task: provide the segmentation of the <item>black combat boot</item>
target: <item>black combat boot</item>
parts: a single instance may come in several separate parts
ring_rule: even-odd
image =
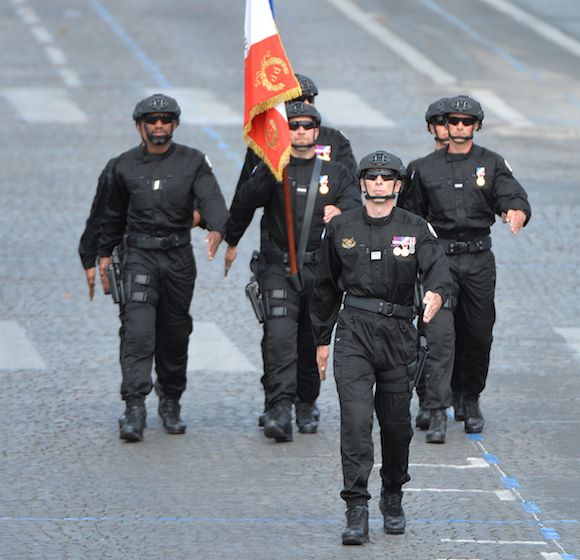
[[[276,405],[269,413],[265,421],[264,430],[264,435],[269,438],[273,438],[278,442],[289,442],[293,440],[292,431],[291,404],[288,402],[283,402]]]
[[[268,418],[269,412],[268,410],[264,410],[264,412],[259,416],[258,421],[258,426],[263,428],[265,425],[266,421]]]
[[[180,409],[181,407],[177,399],[172,399],[164,396],[160,396],[159,401],[158,412],[163,421],[163,425],[167,434],[183,434],[186,430],[186,424],[180,419]]]
[[[405,532],[406,520],[404,512],[401,503],[403,494],[401,491],[397,492],[388,492],[382,491],[379,503],[380,510],[384,517],[384,532],[387,534],[402,534]]]
[[[369,541],[369,529],[368,520],[369,514],[367,505],[356,505],[354,506],[349,506],[346,512],[346,527],[342,534],[342,541],[343,545],[361,545]]]
[[[427,443],[444,443],[445,441],[447,425],[447,417],[445,409],[436,409],[431,411],[431,416],[428,430],[426,434],[426,439]]]
[[[454,410],[454,417],[455,421],[465,421],[464,402],[464,397],[462,393],[458,392],[453,392],[452,399],[452,403]]]
[[[484,426],[484,419],[479,406],[479,396],[474,396],[464,395],[464,404],[465,414],[464,429],[466,433],[480,433]]]
[[[425,430],[429,428],[430,417],[432,412],[428,409],[427,409],[421,407],[416,417],[415,424],[416,427],[422,430]]]
[[[122,439],[128,442],[137,442],[142,440],[146,421],[146,410],[144,402],[137,404],[127,405],[124,415],[119,418],[120,439]]]
[[[312,434],[317,432],[319,423],[320,411],[315,402],[311,403],[307,403],[299,400],[296,403],[296,423],[299,429],[299,432],[305,434]]]

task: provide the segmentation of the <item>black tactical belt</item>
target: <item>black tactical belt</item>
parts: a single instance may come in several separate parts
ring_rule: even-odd
[[[191,236],[189,230],[187,233],[179,234],[174,234],[163,237],[155,237],[144,234],[139,234],[131,233],[127,235],[127,243],[129,247],[150,250],[168,250],[185,246],[191,243]]]
[[[264,254],[267,263],[272,264],[282,264],[289,265],[289,254],[285,252],[275,252],[269,251]],[[303,259],[303,264],[312,264],[318,262],[318,257],[319,251],[318,250],[314,251],[306,252],[305,251]]]
[[[469,253],[476,253],[490,250],[492,245],[490,236],[484,237],[468,241],[458,241],[439,238],[438,240],[447,255],[455,255]]]
[[[392,317],[413,320],[416,313],[415,307],[411,306],[405,306],[385,301],[380,299],[360,297],[347,294],[344,301],[344,306],[350,308],[361,310],[383,315],[387,317]]]

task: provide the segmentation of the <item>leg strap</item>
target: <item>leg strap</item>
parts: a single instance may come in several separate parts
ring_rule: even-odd
[[[410,380],[406,382],[394,382],[393,380],[405,377],[408,379],[410,378],[408,366],[404,366],[384,372],[379,372],[377,375],[377,383],[379,392],[394,393],[412,392],[413,388],[413,382]]]

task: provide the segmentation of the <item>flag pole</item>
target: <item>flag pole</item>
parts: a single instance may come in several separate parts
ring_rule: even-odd
[[[288,249],[289,259],[290,273],[288,278],[290,282],[298,293],[302,291],[302,287],[298,271],[295,238],[294,225],[291,196],[289,182],[287,166],[283,171],[284,206],[287,230]]]

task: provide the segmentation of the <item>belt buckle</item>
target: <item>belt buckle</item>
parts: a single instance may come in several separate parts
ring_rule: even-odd
[[[380,312],[386,316],[387,317],[392,317],[393,315],[394,310],[394,306],[391,302],[387,302],[381,301],[379,306],[380,310]]]
[[[465,252],[469,252],[469,243],[460,241],[459,242],[455,242],[451,244],[450,245],[450,254],[461,254]]]

